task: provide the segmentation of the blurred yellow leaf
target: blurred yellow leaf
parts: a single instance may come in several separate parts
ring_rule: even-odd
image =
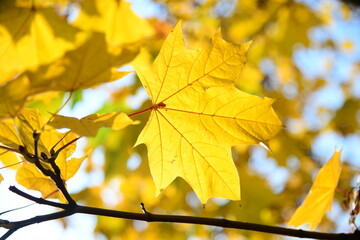
[[[30,89],[32,94],[51,90],[66,91],[73,91],[79,89],[92,87],[98,84],[115,80],[122,76],[126,75],[128,72],[119,75],[119,73],[113,70],[114,67],[118,67],[132,60],[137,54],[139,50],[136,46],[131,46],[121,45],[108,47],[105,40],[105,36],[100,33],[94,33],[85,43],[75,50],[67,52],[65,56],[55,61],[51,64],[42,66],[36,71],[31,71],[27,72],[31,83]]]
[[[88,153],[79,158],[71,158],[70,160],[66,161],[64,161],[66,159],[62,159],[63,161],[63,163],[60,163],[60,160],[57,160],[57,164],[59,167],[61,171],[62,175],[62,179],[63,179],[66,181],[73,177],[79,169],[82,163],[88,155]]]
[[[87,30],[93,30],[105,33],[107,42],[114,44],[120,44],[137,42],[153,35],[154,31],[146,20],[140,18],[132,11],[128,2],[115,0],[105,0],[99,1],[93,0],[81,1],[81,10],[78,17],[73,24],[78,27]]]
[[[99,114],[92,114],[80,119],[58,115],[54,115],[54,119],[48,124],[58,129],[63,128],[69,128],[75,133],[81,136],[94,137],[96,136],[98,130],[103,127],[111,128],[114,130],[119,130],[124,128],[130,125],[137,124],[139,121],[133,121],[124,113],[109,112],[111,113]]]
[[[341,151],[335,151],[335,152],[331,159],[322,167],[317,175],[309,193],[301,205],[296,211],[288,223],[289,226],[299,226],[306,223],[309,223],[311,227],[310,228],[311,230],[317,227],[321,220],[327,210],[331,210],[334,193],[337,186],[340,175],[341,170],[340,159]]]
[[[49,63],[63,55],[65,51],[75,48],[83,40],[85,35],[75,28],[69,25],[66,20],[57,15],[52,7],[44,7],[34,1],[22,1],[28,4],[15,5],[17,1],[9,0],[5,0],[1,2],[0,13],[0,84],[10,80],[16,74],[28,69],[36,69],[39,65]]]
[[[0,149],[0,160],[4,165],[4,167],[13,169],[17,169],[19,166],[20,161],[17,155],[12,152],[6,150]]]
[[[213,38],[211,45],[199,51],[191,51],[185,47],[180,24],[178,24],[166,40],[152,68],[136,67],[137,72],[153,104],[150,118],[138,139],[136,145],[143,143],[147,144],[151,172],[155,182],[157,195],[173,181],[178,176],[184,178],[193,188],[200,200],[204,203],[211,197],[220,197],[235,200],[240,200],[240,186],[238,173],[231,157],[231,146],[238,144],[258,144],[271,138],[282,128],[282,124],[271,107],[273,100],[268,98],[262,98],[242,92],[234,87],[234,82],[244,66],[249,43],[239,45],[226,42],[222,38],[219,31]]]
[[[343,18],[348,21],[351,20],[352,16],[352,13],[350,8],[349,5],[345,4],[342,4],[341,7],[341,13]]]
[[[7,119],[1,122],[0,123],[0,142],[5,145],[12,148],[18,149],[19,145],[23,144],[22,143],[17,131],[15,127],[13,119]]]
[[[6,83],[0,87],[0,121],[5,118],[10,117],[15,117],[16,115],[21,109],[25,103],[27,97],[29,93],[29,82],[27,76],[20,76],[12,81]]]
[[[250,93],[254,93],[258,92],[261,85],[262,80],[266,77],[264,75],[257,67],[250,65],[252,64],[247,63],[242,72],[239,80],[235,82],[236,86],[240,89],[246,92]]]
[[[17,182],[23,186],[31,190],[36,190],[41,192],[43,198],[48,198],[46,197],[51,196],[51,198],[62,198],[61,192],[57,192],[57,188],[55,184],[52,179],[44,175],[32,164],[25,162],[24,162],[21,167],[17,170],[16,179]]]
[[[281,55],[292,56],[293,52],[293,46],[300,43],[305,46],[309,46],[310,40],[306,30],[314,26],[318,25],[322,22],[317,15],[310,11],[308,11],[307,7],[302,4],[294,2],[290,7],[286,8],[279,8],[277,15],[277,20],[276,27],[271,30],[272,40],[274,41],[273,45],[277,47],[277,50],[281,52]],[[273,50],[271,47],[269,51]]]
[[[350,40],[346,40],[344,41],[343,41],[341,46],[344,53],[350,53],[354,52],[355,46],[354,42]]]
[[[343,105],[341,108],[336,111],[335,115],[330,123],[330,126],[335,127],[340,132],[345,135],[350,134],[357,131],[359,128],[358,115],[357,113],[360,108],[360,103],[358,99],[349,97],[346,101],[344,101]]]

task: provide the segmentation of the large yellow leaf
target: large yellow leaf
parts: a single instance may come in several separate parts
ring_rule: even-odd
[[[131,9],[129,3],[123,0],[103,0],[101,1],[91,0],[82,1],[81,6],[81,10],[78,17],[73,24],[86,30],[93,30],[103,32],[105,33],[107,42],[114,44],[120,44],[137,42],[153,35],[154,31],[149,24],[143,19],[138,17]]]
[[[135,46],[129,46],[123,45],[107,47],[104,34],[98,33],[93,33],[91,37],[83,44],[78,48],[72,51],[67,52],[63,57],[55,61],[51,64],[42,66],[36,71],[31,71],[27,72],[31,83],[31,93],[33,94],[50,90],[69,91],[73,91],[79,89],[92,87],[97,84],[116,80],[121,76],[128,74],[128,72],[124,73],[121,75],[115,73],[117,79],[113,78],[114,73],[112,69],[120,66],[132,60],[138,54],[138,48]]]
[[[16,74],[28,69],[34,69],[39,65],[49,63],[63,55],[65,51],[72,49],[83,40],[85,35],[75,28],[69,25],[66,21],[56,14],[53,8],[44,7],[34,1],[23,1],[20,8],[17,4],[17,1],[11,0],[2,0],[0,7],[0,84],[9,80]]]
[[[322,167],[317,175],[309,193],[301,205],[296,211],[288,223],[289,226],[299,226],[306,223],[310,224],[310,228],[311,230],[317,227],[321,220],[327,210],[331,210],[334,194],[340,175],[341,170],[340,159],[341,151],[335,151],[335,152],[331,159]]]
[[[258,144],[266,141],[272,137],[282,128],[282,124],[271,107],[273,100],[266,98],[262,98],[245,93],[234,87],[234,82],[240,73],[246,61],[246,52],[250,43],[240,44],[234,44],[224,41],[219,31],[214,37],[210,46],[199,51],[192,51],[185,48],[180,24],[178,24],[166,40],[152,68],[136,67],[137,72],[153,104],[150,119],[138,138],[136,145],[143,143],[147,145],[151,171],[157,190],[157,195],[173,181],[178,176],[182,177],[189,183],[204,204],[209,197],[221,197],[236,200],[240,200],[240,186],[238,174],[231,157],[231,146],[238,144]]]
[[[29,82],[27,76],[21,76],[11,81],[6,83],[0,87],[0,121],[5,118],[11,117],[15,117],[18,112],[19,112],[25,103],[27,97],[29,93]]]
[[[75,133],[81,136],[95,137],[99,129],[102,127],[112,128],[114,130],[119,130],[124,128],[130,125],[139,123],[137,121],[133,121],[124,113],[109,112],[111,113],[99,114],[92,114],[80,119],[58,115],[54,115],[53,120],[49,124],[55,128],[59,129],[62,128],[69,128]]]

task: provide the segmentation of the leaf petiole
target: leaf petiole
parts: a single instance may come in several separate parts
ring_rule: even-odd
[[[143,113],[147,112],[151,110],[157,106],[158,105],[154,105],[146,109],[142,110],[138,112],[136,112],[132,114],[128,115],[130,117],[142,114]]]

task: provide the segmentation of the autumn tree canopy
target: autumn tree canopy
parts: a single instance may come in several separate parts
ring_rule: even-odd
[[[124,239],[278,239],[283,235],[321,239],[359,239],[357,215],[359,210],[360,80],[360,16],[355,4],[333,0],[313,1],[284,0],[230,1],[225,0],[189,1],[148,0],[144,1],[92,0],[4,0],[0,2],[0,118],[1,204],[0,223],[2,238],[56,239]]]

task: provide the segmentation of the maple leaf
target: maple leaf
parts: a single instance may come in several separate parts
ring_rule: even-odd
[[[104,127],[111,128],[114,130],[119,130],[133,124],[137,124],[140,122],[132,120],[124,113],[109,112],[111,113],[99,114],[92,114],[80,119],[58,115],[57,114],[53,116],[53,120],[48,124],[56,128],[69,128],[75,133],[81,136],[95,137],[99,128]]]
[[[312,230],[317,227],[324,215],[327,210],[331,210],[334,193],[337,186],[340,175],[341,169],[340,161],[341,151],[335,151],[334,155],[331,158],[320,170],[316,177],[314,182],[311,188],[309,193],[299,208],[297,208],[294,214],[288,223],[288,226],[299,226],[306,223],[310,223],[310,229]]]
[[[93,30],[103,32],[105,33],[107,42],[114,44],[132,43],[143,40],[146,37],[152,36],[154,32],[149,23],[143,19],[139,17],[132,11],[129,3],[125,1],[111,0],[105,0],[99,1],[93,0],[81,1],[81,10],[78,17],[74,22],[73,25],[86,30]]]
[[[53,90],[62,91],[72,91],[92,87],[98,84],[116,80],[128,74],[128,72],[118,72],[114,67],[119,67],[133,59],[139,51],[138,46],[134,45],[116,45],[108,46],[105,40],[104,34],[98,33],[93,33],[89,38],[89,39],[76,49],[68,52],[61,58],[48,65],[44,65],[40,67],[35,71],[27,71],[26,74],[29,77],[31,85],[30,86],[31,94],[35,94],[41,92]]]
[[[36,1],[20,1],[6,0],[1,2],[0,15],[0,85],[9,80],[16,74],[28,69],[33,69],[42,64],[47,64],[60,57],[68,50],[73,49],[84,40],[86,35],[74,27],[69,25],[66,21],[56,14],[53,8],[46,7]]]
[[[28,89],[30,84],[28,78],[25,76],[19,76],[13,80],[6,83],[0,87],[0,121],[5,118],[11,117],[15,117],[17,113],[21,110],[26,101],[26,99],[29,93]]]
[[[0,160],[6,168],[17,169],[19,167],[18,163],[20,163],[20,160],[17,155],[16,156],[13,152],[6,150],[0,149]]]
[[[165,41],[161,50],[152,67],[148,68],[136,66],[136,70],[153,104],[149,120],[140,135],[135,145],[143,143],[147,145],[151,172],[155,182],[157,195],[179,176],[186,180],[195,191],[200,200],[204,203],[211,197],[220,197],[235,200],[240,200],[240,183],[237,171],[231,157],[231,147],[237,144],[258,144],[266,141],[272,137],[282,128],[282,124],[271,107],[273,100],[250,95],[239,90],[234,87],[234,82],[240,73],[246,61],[246,53],[250,43],[240,44],[228,43],[222,39],[220,32],[216,33],[210,46],[199,51],[192,51],[186,48],[179,23]]]
[[[6,119],[0,123],[0,143],[1,143],[12,148],[13,148],[17,149],[22,143],[17,131],[17,130],[15,127],[13,119]]]

